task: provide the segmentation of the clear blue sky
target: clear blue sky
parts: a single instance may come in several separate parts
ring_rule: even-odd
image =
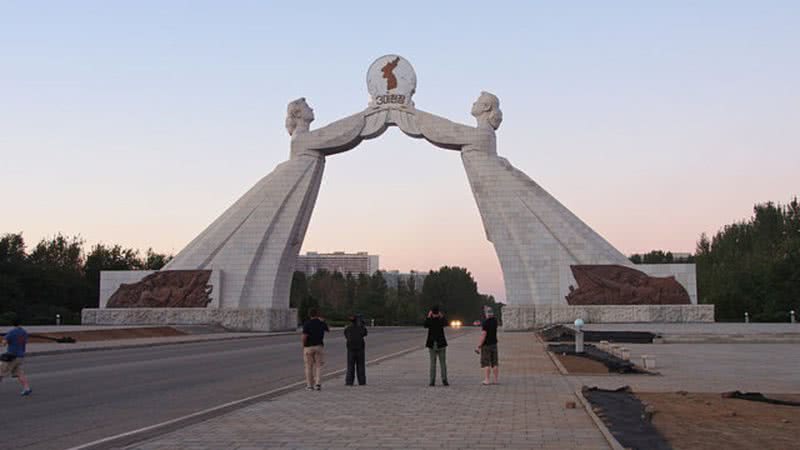
[[[338,2],[0,1],[0,191],[3,199],[0,233],[23,231],[29,246],[54,233],[79,234],[90,244],[102,242],[175,253],[261,177],[288,156],[288,137],[283,127],[286,103],[303,95],[315,109],[318,127],[366,107],[365,72],[372,61],[386,52],[406,56],[417,72],[416,107],[471,125],[470,106],[482,89],[498,94],[506,118],[498,133],[499,151],[625,253],[655,250],[692,251],[699,234],[749,216],[753,203],[771,200],[785,202],[798,193],[800,161],[800,2],[675,1],[665,2],[400,2],[395,4]],[[458,156],[394,131],[330,159],[304,250],[366,250],[380,255],[383,268],[428,270],[446,264],[467,266],[475,274],[481,290],[504,298],[500,268],[484,233]]]

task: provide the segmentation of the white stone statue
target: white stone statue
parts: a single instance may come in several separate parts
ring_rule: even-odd
[[[189,244],[166,266],[163,270],[198,269],[210,269],[222,271],[220,308],[288,311],[289,290],[296,259],[305,235],[321,183],[326,156],[347,150],[360,143],[360,135],[365,123],[365,112],[358,113],[316,130],[309,130],[315,115],[303,97],[289,103],[287,108],[286,127],[291,136],[290,159],[278,165],[271,173],[264,177]],[[285,325],[267,324],[266,329],[286,329]],[[290,328],[294,326],[295,317],[291,317]]]
[[[565,298],[575,281],[568,266],[580,264],[616,264],[632,266],[627,258],[525,174],[516,168],[506,159],[497,155],[495,131],[503,121],[498,98],[492,93],[482,92],[470,111],[477,121],[477,127],[462,125],[420,110],[413,110],[413,120],[405,121],[414,124],[406,132],[411,135],[419,134],[438,147],[459,151],[489,240],[493,243],[504,274],[507,302],[510,306],[521,305],[566,304]],[[402,130],[405,124],[398,123]]]
[[[143,316],[155,323],[220,323],[229,328],[253,330],[273,330],[294,329],[296,318],[288,307],[292,274],[310,219],[320,186],[326,157],[354,148],[363,140],[378,137],[390,126],[396,126],[410,136],[424,139],[441,148],[459,151],[489,240],[493,243],[503,271],[508,305],[504,310],[504,326],[511,329],[525,329],[535,324],[553,323],[574,317],[556,317],[557,309],[568,315],[576,312],[564,307],[565,297],[576,284],[570,265],[632,265],[627,258],[505,158],[498,156],[495,132],[503,120],[499,98],[483,91],[473,105],[471,112],[478,122],[476,127],[460,124],[415,108],[412,98],[416,90],[416,75],[410,63],[399,55],[388,54],[376,59],[367,70],[367,86],[371,101],[367,109],[315,130],[309,129],[315,114],[303,98],[290,102],[287,107],[286,128],[291,137],[290,157],[257,183],[179,253],[163,270],[212,270],[214,307],[147,311],[84,310],[88,323],[141,323]]]

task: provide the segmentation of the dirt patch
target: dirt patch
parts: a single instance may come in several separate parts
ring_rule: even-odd
[[[744,450],[756,448],[762,450],[797,448],[800,422],[800,407],[776,405],[761,402],[724,398],[719,394],[697,393],[636,393],[637,398],[656,409],[651,422],[675,449],[712,450]],[[771,394],[770,398],[792,401],[800,401],[800,395],[785,395]]]
[[[593,361],[602,364],[606,369],[603,373],[636,374],[655,374],[644,370],[637,366],[633,363],[622,359],[598,348],[590,344],[584,345],[584,351],[576,354],[574,345],[564,344],[549,344],[547,347],[548,351],[558,356],[573,356],[577,358]]]
[[[130,328],[99,330],[73,331],[65,332],[31,333],[28,343],[53,343],[57,339],[65,337],[72,337],[76,342],[96,341],[115,340],[141,338],[180,336],[186,335],[186,333],[170,327],[149,327],[145,328]]]
[[[586,358],[567,354],[553,354],[557,357],[569,374],[609,374],[609,370],[603,363]]]

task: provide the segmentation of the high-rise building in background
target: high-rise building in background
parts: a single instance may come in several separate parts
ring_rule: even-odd
[[[351,273],[355,275],[362,273],[370,275],[379,269],[379,255],[369,255],[368,252],[347,253],[341,251],[337,252],[329,253],[308,252],[304,255],[299,255],[296,263],[295,270],[303,272],[307,275],[312,275],[318,271],[323,269],[330,272],[338,271],[343,274]]]

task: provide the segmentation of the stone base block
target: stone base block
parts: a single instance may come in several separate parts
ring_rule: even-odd
[[[82,324],[87,325],[218,325],[234,331],[278,331],[295,330],[297,325],[297,309],[230,309],[208,308],[112,308],[90,309],[82,309]]]
[[[586,323],[632,323],[665,322],[678,323],[695,322],[714,323],[714,305],[557,305],[507,305],[502,308],[503,329],[507,331],[528,330],[552,324],[571,323],[576,319],[581,318]]]

